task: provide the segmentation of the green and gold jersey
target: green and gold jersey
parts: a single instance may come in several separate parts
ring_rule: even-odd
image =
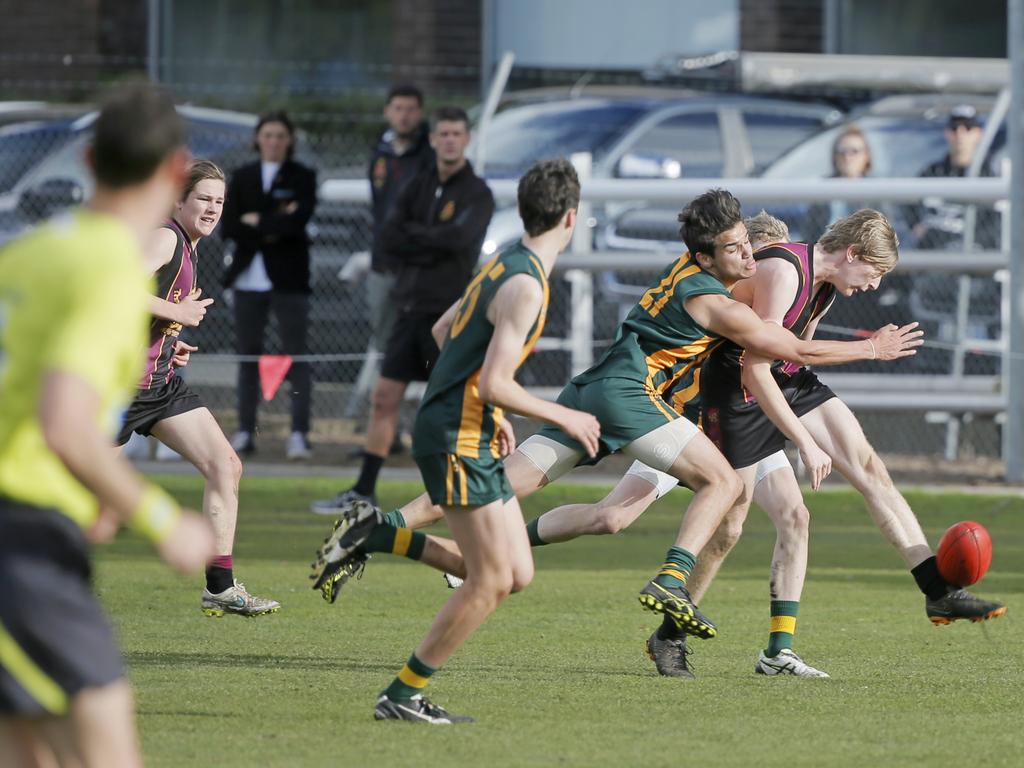
[[[150,287],[136,238],[119,220],[83,208],[59,217],[0,249],[0,495],[35,506],[56,508],[85,528],[96,519],[96,498],[75,479],[45,443],[38,413],[44,378],[51,371],[63,371],[87,381],[101,399],[102,411],[99,427],[112,437],[119,427],[122,413],[134,390],[144,359]]]
[[[548,281],[540,259],[520,243],[507,249],[480,269],[463,294],[444,345],[430,375],[414,428],[413,452],[417,455],[444,453],[474,458],[488,454],[498,458],[497,433],[503,416],[501,409],[480,399],[478,387],[480,373],[494,329],[487,317],[488,306],[504,282],[515,275],[528,274],[542,284],[543,304],[523,349],[519,364],[525,360],[543,329],[549,297]]]
[[[664,397],[670,389],[674,394],[673,402],[678,412],[694,420],[694,416],[682,407],[698,396],[700,365],[714,347],[722,341],[721,337],[698,324],[686,311],[685,302],[691,297],[704,294],[731,295],[725,286],[715,277],[702,269],[687,252],[665,271],[658,282],[645,293],[620,326],[614,342],[595,365],[573,379],[574,383],[583,384],[606,378],[624,378],[642,383],[651,395]]]

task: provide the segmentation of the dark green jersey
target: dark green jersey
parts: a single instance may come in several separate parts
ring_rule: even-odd
[[[572,380],[581,384],[611,377],[631,379],[643,384],[653,396],[663,396],[670,388],[680,400],[679,412],[683,413],[682,404],[696,396],[699,390],[699,371],[701,363],[714,347],[721,342],[721,337],[698,324],[686,311],[685,302],[691,297],[704,294],[731,295],[717,278],[702,269],[687,252],[666,270],[659,281],[645,293],[623,322],[612,345],[595,365]]]
[[[480,399],[478,387],[480,372],[494,329],[487,317],[488,306],[503,283],[514,275],[531,274],[543,288],[543,303],[523,349],[519,364],[524,361],[541,333],[545,320],[549,297],[548,281],[540,259],[519,242],[487,263],[472,280],[463,294],[444,345],[430,375],[414,428],[414,455],[445,453],[475,458],[488,454],[498,458],[497,435],[502,416],[502,410]]]

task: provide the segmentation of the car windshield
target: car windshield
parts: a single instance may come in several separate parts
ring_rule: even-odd
[[[927,166],[943,157],[948,149],[943,133],[944,124],[942,120],[917,117],[866,116],[854,122],[864,133],[871,151],[871,175],[877,177],[917,177]],[[818,178],[832,176],[832,149],[835,139],[851,122],[822,131],[799,145],[768,168],[763,175],[768,178]]]
[[[17,124],[0,128],[0,194],[9,192],[27,172],[49,154],[70,140],[74,135],[65,121],[58,122]]]
[[[575,152],[590,152],[597,161],[634,120],[647,111],[643,106],[628,104],[590,104],[574,105],[540,105],[515,108],[499,114],[493,120],[486,138],[486,175],[491,176],[515,176],[526,170],[535,160],[567,156]]]

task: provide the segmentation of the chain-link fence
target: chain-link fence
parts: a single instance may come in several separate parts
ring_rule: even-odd
[[[588,152],[594,180],[765,177],[796,187],[832,174],[834,140],[851,121],[862,127],[875,156],[874,175],[912,177],[944,156],[946,119],[961,97],[932,94],[904,112],[866,108],[847,119],[836,105],[852,100],[752,96],[723,91],[723,82],[699,78],[654,93],[635,75],[594,77],[584,86],[579,72],[514,70],[512,81],[521,86],[544,84],[548,89],[507,95],[491,125],[478,164],[489,178],[514,178],[537,158]],[[902,266],[875,292],[839,302],[820,327],[820,336],[842,338],[891,322],[921,321],[929,343],[915,358],[890,365],[866,363],[833,372],[837,390],[858,407],[871,439],[884,451],[925,456],[999,456],[999,374],[1005,308],[998,252],[1006,241],[1002,216],[993,202],[924,194],[914,202],[874,196],[829,200],[790,193],[782,203],[765,205],[789,224],[795,239],[814,239],[828,222],[866,203],[885,211],[898,229],[904,249],[915,252],[916,270]],[[604,261],[557,271],[544,343],[521,370],[522,383],[550,394],[564,384],[581,362],[598,355],[637,296],[680,248],[675,217],[684,199],[668,204],[623,196],[593,204],[588,217],[589,245]],[[354,442],[352,433],[365,418],[370,329],[364,284],[371,218],[363,195],[322,195],[310,226],[313,289],[309,341],[314,381],[314,443],[322,448]],[[212,158],[228,171],[256,158],[251,146],[255,110],[272,105],[288,107],[301,130],[298,158],[317,169],[320,179],[365,179],[370,152],[383,128],[381,87],[346,92],[333,108],[303,92],[291,98],[286,88],[255,96],[214,89],[199,92],[177,84],[197,102],[252,111],[184,108],[194,153]],[[0,240],[5,240],[90,193],[90,183],[80,158],[90,123],[88,104],[0,103]],[[215,301],[201,326],[185,333],[200,349],[185,374],[229,430],[234,427],[236,364],[232,312],[220,282],[230,247],[216,233],[200,244],[200,285]],[[518,219],[506,201],[495,216],[483,248],[488,256],[519,236]],[[1005,129],[996,124],[983,141],[984,174],[1004,175]],[[264,431],[286,431],[288,398],[287,387],[260,411]],[[471,103],[466,88],[428,93],[428,108],[449,100]],[[904,392],[905,403],[872,408],[871,391]],[[992,98],[969,97],[983,122],[999,113]],[[925,409],[910,402],[921,389],[939,392]],[[267,352],[280,350],[272,323]],[[400,73],[385,71],[380,81],[398,80]],[[930,254],[944,267],[928,267]],[[966,406],[955,407],[959,391]]]

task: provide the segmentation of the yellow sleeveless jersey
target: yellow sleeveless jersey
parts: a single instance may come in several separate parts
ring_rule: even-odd
[[[97,505],[94,497],[73,477],[44,441],[39,414],[43,383],[48,371],[63,371],[85,380],[100,398],[102,406],[99,427],[104,434],[115,434],[144,362],[150,286],[136,238],[119,220],[107,215],[82,209],[60,216],[0,249],[0,496],[34,505],[57,509],[85,528],[96,519]]]

